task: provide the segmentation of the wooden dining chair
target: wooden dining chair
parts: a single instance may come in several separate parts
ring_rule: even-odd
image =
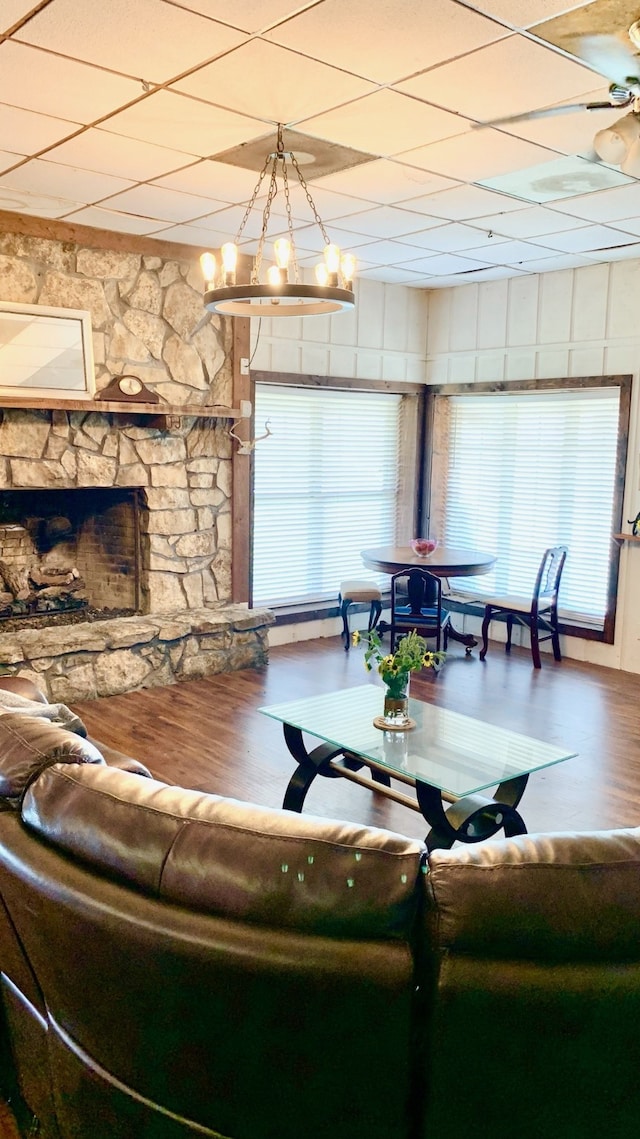
[[[425,639],[435,638],[437,651],[447,648],[450,615],[442,608],[442,587],[440,578],[424,569],[416,567],[400,571],[391,577],[390,651],[394,652],[398,635],[408,633],[415,629]]]
[[[541,668],[540,643],[551,639],[555,661],[561,661],[561,655],[559,637],[557,603],[561,577],[568,551],[567,547],[561,545],[546,549],[538,570],[531,598],[517,597],[493,598],[486,602],[482,627],[482,647],[478,657],[484,661],[487,652],[489,627],[493,617],[506,617],[507,633],[505,651],[510,652],[512,631],[514,622],[529,628],[533,663],[535,668]]]

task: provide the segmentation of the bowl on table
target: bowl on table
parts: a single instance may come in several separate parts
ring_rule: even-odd
[[[431,556],[438,546],[438,539],[428,538],[416,538],[410,541],[410,545],[413,551],[417,556],[425,558]]]

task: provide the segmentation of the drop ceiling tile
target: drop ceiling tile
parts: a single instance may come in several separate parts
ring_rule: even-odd
[[[405,267],[412,271],[423,271],[435,276],[440,276],[461,273],[480,268],[486,268],[488,263],[480,258],[476,260],[452,254],[443,253],[438,255],[419,258],[412,261],[407,260]]]
[[[44,194],[30,194],[26,191],[0,187],[0,210],[22,213],[26,212],[30,215],[55,219],[63,217],[70,212],[80,207],[82,203]]]
[[[210,105],[174,92],[159,91],[131,107],[112,116],[101,124],[101,128],[110,132],[150,143],[182,150],[202,157],[238,145],[263,134],[266,128],[263,122],[219,108],[213,109]]]
[[[516,27],[526,29],[536,23],[553,18],[555,16],[587,4],[591,0],[582,0],[578,3],[572,3],[561,0],[474,0],[469,6],[487,15]]]
[[[0,172],[8,170],[19,162],[24,156],[19,154],[0,150]]]
[[[48,193],[64,198],[89,203],[97,202],[110,195],[119,193],[131,187],[132,181],[66,166],[44,160],[33,159],[0,178],[0,185],[26,190],[32,193]]]
[[[422,249],[414,247],[408,243],[402,243],[389,240],[382,240],[358,246],[355,250],[351,250],[355,256],[359,275],[361,262],[368,262],[371,266],[384,265],[404,266],[407,261],[414,259],[422,255]]]
[[[640,216],[633,218],[619,219],[611,223],[613,228],[623,231],[625,234],[640,235]]]
[[[64,219],[69,222],[117,232],[144,235],[152,235],[165,228],[164,223],[144,218],[119,213],[95,206],[90,206],[68,215]]]
[[[374,91],[374,85],[362,79],[271,43],[254,40],[172,85],[173,89],[226,108],[265,120],[291,125]],[[207,153],[212,153],[220,148],[211,148]]]
[[[292,0],[234,0],[232,7],[227,0],[181,0],[181,6],[185,8],[236,27],[248,33],[252,33],[264,30],[298,10],[300,4],[292,4]]]
[[[476,228],[459,223],[452,223],[431,229],[422,236],[421,245],[435,252],[449,252],[466,251],[485,246],[491,241],[488,230]]]
[[[182,192],[205,196],[209,194],[215,199],[235,204],[249,201],[257,179],[250,171],[212,160],[205,159],[173,173],[154,180],[157,185]]]
[[[538,206],[533,206],[506,213],[498,213],[483,218],[483,225],[491,229],[496,233],[512,238],[525,239],[533,238],[581,227],[585,223],[581,220],[557,213],[553,210]]]
[[[48,160],[136,181],[143,181],[170,173],[191,161],[195,157],[173,150],[132,139],[96,128],[90,128],[79,136],[50,150],[47,155]]]
[[[406,269],[395,266],[375,266],[377,267],[358,269],[357,273],[358,277],[375,280],[390,284],[411,285],[417,285],[424,280],[424,274],[420,273],[412,272]]]
[[[494,177],[478,177],[477,181],[488,188],[493,188],[531,202],[553,202],[589,191],[595,191],[618,185],[629,184],[633,180],[620,171],[601,164],[587,161],[577,156],[567,156],[556,160]]]
[[[403,164],[394,160],[380,159],[319,179],[310,181],[314,194],[316,187],[320,186],[344,194],[382,204],[397,204],[420,195],[434,193],[456,185],[454,181],[413,166]]]
[[[380,90],[340,108],[298,123],[298,127],[306,133],[382,157],[394,155],[420,145],[467,132],[470,125],[466,119],[390,90]]]
[[[538,259],[543,255],[541,251],[542,243],[534,244],[516,240],[504,241],[497,239],[481,247],[474,249],[473,255],[486,262],[497,265],[513,265],[525,263],[529,260]],[[555,248],[547,248],[547,255],[552,256]]]
[[[427,3],[398,4],[397,0],[378,0],[373,4],[368,0],[325,0],[264,35],[267,39],[380,83],[390,83],[449,58],[466,52],[507,34],[502,26],[450,0],[431,0]]]
[[[500,130],[561,153],[569,155],[576,154],[591,160],[596,159],[593,143],[594,136],[597,130],[612,125],[621,115],[620,107],[609,111],[599,110],[559,111],[559,108],[574,104],[558,103],[546,108],[550,113],[548,117],[541,112],[541,117],[529,120],[499,123]],[[598,90],[590,92],[580,97],[580,103],[608,101],[608,91],[606,86]]]
[[[71,135],[79,129],[80,124],[3,104],[0,107],[0,148],[16,149],[16,142],[23,153],[29,154],[42,150]]]
[[[234,240],[244,219],[245,211],[245,206],[228,206],[218,209],[212,209],[208,215],[201,216],[194,224],[203,229],[215,230],[226,235],[224,240]],[[263,219],[261,211],[253,209],[248,216],[245,222],[242,236],[246,239],[259,238],[262,231]],[[270,228],[268,236],[269,241],[272,232]],[[275,223],[273,229],[280,229]]]
[[[0,47],[0,102],[84,124],[90,123],[142,94],[140,81],[127,78],[32,47],[11,41],[5,41]]]
[[[496,130],[469,131],[465,134],[403,152],[399,157],[405,162],[420,166],[460,181],[477,182],[543,163],[556,157],[553,152]]]
[[[341,226],[356,233],[365,234],[370,237],[387,237],[392,238],[420,231],[425,223],[423,215],[409,211],[405,209],[388,206],[380,206],[359,214],[352,214],[341,218]]]
[[[471,185],[460,185],[432,195],[424,199],[410,200],[409,208],[417,210],[419,202],[431,215],[437,218],[462,221],[480,218],[496,213],[510,212],[523,209],[523,204],[520,200]]]
[[[129,189],[108,199],[107,208],[123,213],[161,220],[166,223],[187,222],[208,214],[217,206],[223,209],[223,203],[146,184]]]
[[[359,247],[372,244],[370,236],[350,230],[336,227],[332,225],[329,233],[332,243],[337,244],[342,250],[357,253]],[[316,252],[323,251],[325,243],[318,225],[294,227],[294,235],[296,244]]]
[[[599,225],[589,225],[584,227],[567,232],[550,235],[540,241],[550,248],[569,253],[578,253],[589,252],[622,245],[635,241],[635,236],[621,230]]]
[[[168,81],[186,70],[233,48],[246,40],[246,34],[160,0],[112,0],[105,4],[88,3],[84,0],[55,0],[32,18],[15,37],[22,42],[45,47],[62,55],[92,63],[154,84]]]
[[[170,227],[157,231],[155,235],[164,240],[176,242],[181,244],[190,245],[202,250],[216,250],[225,242],[233,239],[234,233],[227,230],[216,231],[212,228],[205,228],[200,225],[190,225],[184,224]]]
[[[2,7],[0,10],[0,34],[6,32],[16,24],[32,10],[34,5],[34,0],[3,0]]]
[[[518,268],[529,273],[543,273],[583,267],[596,263],[597,259],[595,254],[585,255],[558,254],[521,264]]]
[[[569,213],[585,220],[596,222],[611,222],[640,215],[640,188],[635,180],[630,183],[614,188],[574,197],[567,201],[555,203],[553,209],[562,214]]]
[[[640,242],[634,242],[628,245],[600,251],[592,251],[589,256],[593,262],[607,262],[617,260],[636,259],[640,259]]]
[[[508,114],[513,115],[579,95],[592,89],[599,82],[593,71],[557,53],[552,52],[522,35],[511,35],[503,39],[395,85],[395,89],[457,112],[477,121],[488,122]]]
[[[350,216],[355,213],[365,213],[376,210],[376,202],[358,199],[326,190],[320,185],[309,188],[318,213],[323,221]],[[303,189],[299,184],[294,185],[289,181],[290,190],[289,197],[293,217],[306,222],[313,221],[313,214]],[[286,201],[281,182],[278,180],[278,192],[272,203],[271,210],[272,215],[286,216]],[[247,190],[251,188],[249,179]],[[251,194],[247,192],[247,201]]]

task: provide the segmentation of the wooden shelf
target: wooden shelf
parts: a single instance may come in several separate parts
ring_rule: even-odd
[[[629,541],[627,542],[636,543],[640,542],[640,535],[635,535],[623,533],[616,533],[611,536],[616,540]]]
[[[233,420],[243,418],[241,410],[221,405],[172,405],[164,401],[158,403],[126,402],[117,402],[97,399],[63,398],[31,399],[21,396],[0,396],[0,415],[2,409],[14,408],[37,411],[48,410],[78,411],[88,413],[114,414],[120,416],[141,416],[150,420],[149,426],[155,426],[166,429],[173,421],[182,417],[217,418]]]

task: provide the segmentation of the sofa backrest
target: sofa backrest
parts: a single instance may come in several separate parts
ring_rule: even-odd
[[[416,979],[413,940],[422,882],[422,844],[391,833],[258,807],[169,786],[97,763],[44,763],[39,753],[20,799],[21,812],[0,811],[0,896],[43,1000],[37,1011],[45,1020],[53,1096],[63,1135],[95,1139],[96,1132],[117,1139],[143,1134],[164,1139],[191,1134],[228,1135],[240,1139],[312,1139],[353,1139],[354,1118],[370,1139],[408,1135],[413,1063],[412,1029]],[[25,716],[21,722],[27,749],[32,730]],[[16,1002],[5,979],[5,1005]]]

